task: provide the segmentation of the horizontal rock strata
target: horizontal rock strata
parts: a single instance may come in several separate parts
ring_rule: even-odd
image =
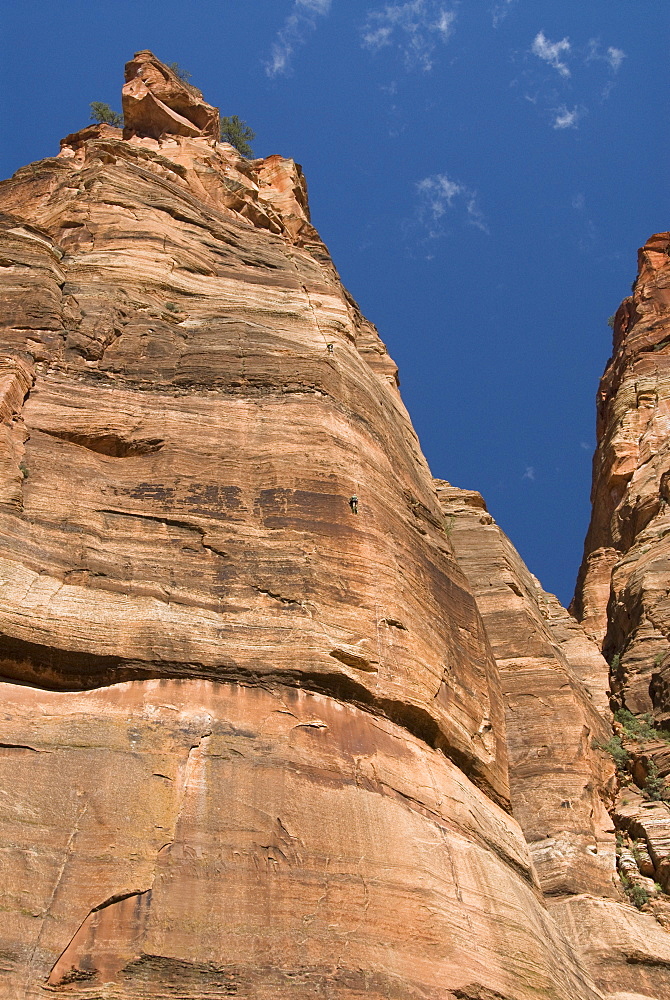
[[[621,771],[622,738],[640,773],[636,781],[645,788],[647,756],[619,722],[613,737],[607,699],[608,666],[594,642],[527,570],[513,546],[490,516],[480,494],[435,481],[455,554],[472,586],[499,669],[505,702],[512,808],[524,832],[550,910],[598,986],[612,1000],[638,1000],[642,997],[664,1000],[670,993],[669,937],[670,911],[665,893],[670,875],[670,814],[666,802],[654,801]],[[670,772],[669,745],[656,741],[656,755],[663,746]],[[613,753],[619,766],[615,777]]]
[[[476,495],[434,483],[399,395],[397,371],[375,329],[350,297],[310,219],[305,179],[298,164],[278,156],[249,160],[219,138],[219,111],[150,52],[142,50],[126,67],[123,129],[96,123],[64,138],[59,154],[22,169],[0,185],[0,663],[3,724],[0,740],[0,854],[4,919],[0,928],[0,997],[129,1000],[314,997],[383,1000],[630,1000],[627,991],[662,1000],[668,935],[616,888],[613,828],[602,803],[614,799],[613,764],[601,748],[610,738],[605,661],[577,623],[535,583]],[[658,810],[619,799],[613,814],[628,840],[619,850],[619,867],[642,858],[636,879],[665,878],[662,857],[668,833]],[[603,565],[617,562],[614,540],[598,540]]]
[[[0,753],[4,899],[3,968],[28,997],[43,997],[45,982],[56,995],[126,998],[178,995],[186,1000],[212,996],[315,996],[535,1000],[536,996],[598,998],[542,906],[527,850],[515,821],[474,787],[452,763],[396,725],[325,696],[289,688],[274,692],[212,681],[134,681],[76,695],[2,685],[4,724]]]
[[[25,168],[1,186],[0,424],[7,446],[0,486],[0,666],[5,684],[0,813],[5,916],[0,941],[6,996],[115,997],[304,996],[524,1000],[600,996],[546,910],[523,836],[510,814],[503,706],[497,670],[470,587],[453,557],[430,475],[398,393],[396,370],[378,336],[345,290],[310,220],[301,168],[278,156],[249,161],[215,137],[217,114],[148,52],[127,66],[124,131],[97,124],[65,138],[60,155]]]
[[[11,468],[13,503],[0,510],[0,625],[3,635],[0,668],[6,676],[54,687],[83,688],[125,679],[158,676],[202,676],[290,682],[370,706],[446,752],[501,802],[507,801],[506,766],[499,686],[472,597],[449,551],[425,461],[398,394],[395,369],[377,335],[343,289],[325,249],[308,222],[303,175],[289,160],[247,161],[226,146],[201,138],[114,137],[102,126],[68,138],[60,157],[25,169],[0,187],[6,236],[0,277],[9,320],[1,344],[16,359],[33,358],[36,380],[20,414],[26,451]],[[360,512],[353,515],[348,498],[360,493]]]
[[[651,998],[662,1000],[667,997],[670,980],[670,937],[649,914],[641,913],[631,906],[608,899],[597,899],[587,896],[575,896],[551,905],[551,912],[575,946],[605,994],[610,994],[613,1000],[620,996],[621,1000]]]

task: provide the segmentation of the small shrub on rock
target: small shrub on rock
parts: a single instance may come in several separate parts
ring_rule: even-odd
[[[593,741],[593,747],[604,751],[610,754],[614,761],[620,777],[625,774],[630,763],[630,755],[623,746],[621,738],[613,735],[610,739],[602,743],[597,741]]]
[[[105,123],[117,127],[123,127],[123,115],[115,111],[107,104],[103,102],[91,102],[91,120],[97,123]]]
[[[243,157],[250,158],[254,156],[250,143],[255,139],[255,133],[245,121],[240,120],[237,115],[232,115],[234,116],[221,118],[220,129],[220,137],[221,141],[227,142],[234,146]]]

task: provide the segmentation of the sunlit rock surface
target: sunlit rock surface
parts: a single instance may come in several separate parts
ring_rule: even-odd
[[[125,137],[148,136],[159,140],[163,135],[173,135],[208,138],[214,141],[219,139],[219,111],[204,101],[200,92],[181,78],[173,67],[163,64],[147,50],[136,53],[133,60],[126,64],[125,71],[126,82],[122,91],[122,99]]]
[[[598,997],[597,991],[546,910],[525,842],[510,809],[500,680],[469,585],[453,556],[429,472],[397,390],[396,370],[375,330],[350,300],[310,220],[301,168],[280,157],[249,161],[216,139],[217,113],[148,52],[127,66],[124,131],[97,124],[65,138],[60,155],[25,168],[0,187],[2,234],[2,505],[0,509],[0,655],[4,677],[2,851],[5,920],[0,931],[4,996],[206,997],[215,995],[479,998]]]
[[[123,129],[94,124],[64,138],[59,155],[25,167],[0,186],[0,658],[3,723],[0,744],[1,998],[203,999],[217,996],[427,1000],[629,1000],[626,991],[663,1000],[666,931],[626,901],[614,878],[613,826],[602,805],[614,802],[613,764],[599,746],[610,738],[605,662],[577,623],[535,582],[474,495],[436,489],[399,395],[397,371],[375,329],[348,295],[310,219],[305,179],[298,164],[278,156],[249,160],[218,138],[218,110],[146,50],[126,65]],[[614,816],[638,841],[650,830],[642,868],[659,874],[666,827],[620,799]],[[585,898],[606,909],[606,950],[582,931],[596,919]],[[641,917],[653,928],[642,951],[632,946]],[[636,955],[656,970],[631,980]]]
[[[3,966],[11,997],[26,983],[28,998],[49,995],[123,997],[304,996],[477,998],[598,997],[542,905],[527,851],[514,820],[471,784],[456,765],[399,726],[333,698],[294,688],[267,689],[212,681],[154,680],[129,682],[86,693],[45,692],[19,686],[3,685],[2,809],[4,902]]]
[[[291,160],[246,161],[230,148],[202,138],[124,139],[103,125],[68,137],[60,156],[22,170],[0,188],[4,227],[5,368],[15,373],[5,433],[13,435],[0,547],[0,626],[3,630],[2,673],[53,687],[85,688],[132,678],[200,676],[305,685],[373,708],[450,755],[502,804],[508,798],[500,687],[471,594],[450,552],[427,467],[397,390],[396,370],[377,335],[347,295],[307,216],[304,180]],[[359,514],[353,514],[348,500],[360,494]]]
[[[606,808],[614,793],[614,766],[593,744],[606,742],[612,733],[606,718],[597,711],[594,700],[602,705],[602,690],[607,678],[607,664],[583,632],[577,642],[578,625],[557,637],[553,628],[565,629],[564,616],[556,613],[557,600],[544,592],[525,566],[518,553],[488,513],[481,495],[475,492],[455,488],[445,481],[436,480],[437,491],[448,525],[449,535],[459,562],[471,584],[499,670],[505,703],[512,807],[525,833],[544,892],[552,897],[587,892],[616,896],[614,830]],[[592,685],[592,695],[584,681]]]
[[[506,716],[512,808],[522,827],[551,912],[601,991],[613,1000],[647,997],[663,1000],[670,995],[670,910],[666,894],[670,886],[670,812],[665,802],[651,800],[648,778],[650,758],[660,762],[658,784],[670,768],[670,745],[660,740],[635,743],[618,721],[613,737],[608,703],[608,666],[594,642],[527,570],[512,544],[492,519],[480,494],[435,481],[455,555],[471,584],[500,673]],[[631,775],[623,767],[616,775],[611,749],[623,751],[630,751]]]
[[[636,713],[652,711],[659,721],[670,720],[668,669],[670,661],[670,509],[668,505],[670,471],[670,233],[654,235],[639,252],[639,269],[632,295],[623,301],[614,321],[614,350],[601,382],[598,398],[598,444],[594,461],[593,512],[574,604],[576,616],[603,642],[603,648],[612,666],[612,687],[615,703]]]

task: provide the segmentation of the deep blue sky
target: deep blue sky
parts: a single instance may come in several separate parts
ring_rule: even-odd
[[[346,283],[400,365],[402,392],[434,474],[483,493],[491,511],[545,587],[569,602],[587,528],[597,382],[612,347],[607,319],[631,288],[639,244],[669,225],[667,191],[668,4],[663,0],[385,0],[202,0],[180,1],[5,0],[0,15],[2,93],[0,175],[7,176],[23,164],[58,152],[58,138],[87,124],[90,100],[106,101],[119,110],[124,63],[140,48],[150,48],[164,61],[177,61],[223,114],[238,114],[256,129],[255,155],[284,154],[302,163],[308,179],[312,216]]]

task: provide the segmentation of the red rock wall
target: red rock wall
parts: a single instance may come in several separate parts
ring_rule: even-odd
[[[348,296],[309,219],[302,171],[289,160],[246,161],[211,133],[213,116],[148,53],[129,64],[125,132],[97,125],[65,139],[61,156],[28,166],[1,186],[0,329],[3,454],[0,488],[0,664],[5,684],[0,812],[5,919],[0,930],[1,996],[140,997],[370,997],[454,1000],[595,1000],[600,995],[546,909],[521,830],[510,814],[503,704],[498,672],[470,586],[454,558],[429,472],[397,390],[396,371],[375,331]]]
[[[617,897],[613,830],[607,807],[612,802],[615,787],[613,762],[592,745],[606,742],[611,734],[609,722],[597,709],[607,675],[607,664],[583,632],[579,642],[573,629],[562,643],[556,630],[566,626],[556,612],[557,600],[544,592],[526,568],[515,549],[490,516],[480,495],[436,480],[438,496],[449,525],[449,536],[459,562],[471,584],[500,673],[505,705],[512,810],[523,828],[544,893],[555,898],[586,892]],[[591,692],[577,673],[586,663],[585,680],[591,684]]]
[[[646,782],[650,759],[658,762],[659,776],[669,773],[670,757],[667,741],[632,741],[619,722],[613,737],[607,699],[608,667],[596,644],[527,570],[509,540],[491,518],[480,495],[437,480],[437,489],[455,554],[471,584],[499,670],[505,703],[512,809],[524,832],[550,911],[600,989],[614,1000],[670,997],[670,907],[667,896],[670,873],[670,811],[657,789]],[[611,747],[622,749],[621,738],[631,755],[629,768],[615,768]]]
[[[447,545],[428,471],[399,397],[392,365],[376,335],[352,307],[322,246],[317,259],[285,232],[276,235],[197,201],[186,184],[165,179],[169,142],[153,153],[120,139],[91,139],[75,156],[41,163],[37,175],[25,169],[0,189],[0,203],[43,228],[39,241],[9,218],[5,276],[12,311],[15,281],[32,251],[45,285],[30,303],[30,317],[14,316],[2,346],[34,364],[35,383],[18,417],[26,434],[23,478],[17,461],[11,472],[23,495],[4,513],[3,592],[0,598],[4,675],[59,687],[83,688],[133,677],[170,676],[264,677],[335,693],[372,706],[451,754],[502,802],[506,799],[506,767],[499,688],[492,662],[483,652],[481,622]],[[200,140],[171,140],[173,153],[190,163],[189,171],[224,169],[225,153]],[[352,514],[348,500],[360,494],[360,514]]]
[[[4,881],[3,964],[8,998],[26,983],[26,997],[44,997],[46,985],[66,996],[144,997],[287,996],[476,998],[597,997],[542,905],[524,844],[514,820],[476,789],[449,760],[393,723],[335,699],[294,688],[267,689],[211,681],[155,680],[130,682],[74,695],[3,685],[4,747],[0,747]]]
[[[660,720],[670,719],[670,702],[667,695],[667,664],[670,660],[670,604],[668,600],[668,533],[670,526],[668,479],[670,475],[670,270],[670,234],[664,233],[652,237],[639,252],[639,272],[631,296],[624,300],[615,317],[613,353],[602,379],[598,396],[597,450],[594,460],[593,513],[574,602],[576,615],[601,642],[612,667],[612,690],[616,704],[637,712],[653,711]]]

